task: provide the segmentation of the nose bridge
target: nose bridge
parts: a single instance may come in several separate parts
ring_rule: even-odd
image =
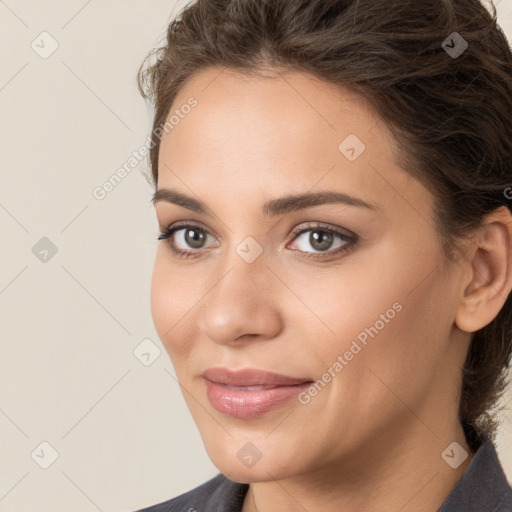
[[[281,322],[275,295],[271,291],[271,273],[266,265],[263,248],[253,237],[248,237],[231,249],[232,253],[225,258],[219,276],[210,292],[205,299],[201,310],[200,327],[204,334],[215,342],[224,344],[235,343],[239,337],[250,334],[252,339],[259,337],[267,338],[274,336],[281,327]]]
[[[260,241],[250,235],[243,237],[238,237],[238,243],[236,233],[232,234],[233,243],[229,243],[229,247],[226,254],[223,255],[222,272],[219,272],[219,276],[223,276],[218,283],[216,287],[219,295],[226,293],[240,294],[240,300],[244,303],[244,299],[252,302],[253,299],[252,294],[265,283],[268,284],[271,274],[267,266],[269,259],[265,251],[260,236]]]

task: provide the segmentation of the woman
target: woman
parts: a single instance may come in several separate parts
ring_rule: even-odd
[[[186,494],[144,510],[151,511],[426,511],[512,511],[512,494],[492,444],[498,424],[491,411],[504,391],[512,344],[512,54],[495,17],[476,0],[394,0],[226,0],[201,0],[191,3],[168,28],[167,41],[151,65],[140,68],[139,88],[155,105],[150,159],[155,187],[154,203],[161,231],[152,281],[152,312],[156,329],[173,363],[188,406],[219,475]]]

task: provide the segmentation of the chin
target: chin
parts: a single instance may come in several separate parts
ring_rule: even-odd
[[[287,472],[282,472],[273,465],[269,464],[264,465],[261,461],[251,468],[241,468],[240,465],[235,464],[231,461],[228,461],[224,464],[218,464],[212,461],[219,470],[222,473],[231,480],[240,483],[246,483],[265,482],[284,479],[293,476]]]
[[[246,483],[261,482],[284,479],[292,476],[291,469],[294,475],[298,468],[297,460],[291,466],[290,461],[296,458],[285,454],[276,453],[275,449],[263,449],[259,451],[250,442],[241,444],[242,448],[238,448],[239,443],[234,441],[228,445],[217,445],[214,447],[205,445],[209,458],[219,471],[233,481],[241,483]]]

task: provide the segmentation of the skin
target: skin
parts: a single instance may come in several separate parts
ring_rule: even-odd
[[[499,209],[463,247],[463,256],[454,266],[446,263],[432,218],[433,198],[431,192],[397,165],[396,143],[385,125],[360,96],[344,88],[336,88],[304,72],[276,73],[273,78],[250,77],[213,67],[197,74],[182,87],[171,110],[183,105],[193,95],[198,105],[161,139],[158,189],[171,188],[205,202],[215,215],[203,215],[161,200],[155,206],[161,230],[179,221],[189,221],[206,230],[209,235],[200,248],[186,244],[183,230],[173,236],[177,247],[202,253],[196,258],[182,259],[172,254],[168,240],[159,241],[153,274],[151,305],[155,327],[171,359],[186,400],[213,464],[232,480],[251,483],[242,511],[436,511],[473,459],[457,417],[461,372],[472,333],[494,319],[512,287],[512,221],[506,209]],[[254,419],[236,419],[217,412],[208,401],[201,373],[208,367],[255,368],[317,381],[366,327],[372,326],[396,302],[403,307],[322,390],[305,405],[294,399]],[[261,214],[262,203],[280,196],[321,191],[344,192],[374,205],[375,209],[339,204],[324,204],[272,217]],[[316,222],[355,233],[359,239],[351,245],[335,236],[327,252],[345,244],[346,252],[314,261],[304,255],[323,253],[309,239],[311,231],[294,238],[294,227],[315,231]],[[355,161],[349,161],[337,148],[349,134],[355,134],[367,147]],[[470,455],[457,469],[451,468],[440,455],[454,440]],[[236,247],[249,235],[262,247],[262,253],[250,264],[237,253]],[[240,462],[236,454],[250,441],[263,455],[251,469]]]

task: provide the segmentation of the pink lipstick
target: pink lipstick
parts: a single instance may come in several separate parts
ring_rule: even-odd
[[[263,414],[294,397],[307,388],[313,381],[308,378],[295,378],[255,369],[248,369],[233,371],[223,368],[209,368],[202,374],[206,384],[206,393],[211,404],[218,412],[232,417],[244,419],[254,418]]]

